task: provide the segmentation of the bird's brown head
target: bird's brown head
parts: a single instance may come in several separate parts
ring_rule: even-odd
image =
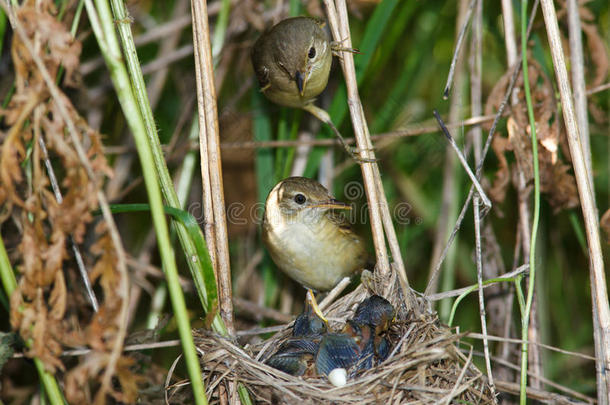
[[[268,214],[277,214],[286,217],[300,216],[306,213],[317,213],[321,214],[330,209],[351,209],[350,206],[333,198],[327,189],[315,180],[303,177],[290,177],[278,183],[270,193],[267,199],[266,206],[266,210]]]
[[[328,79],[332,56],[331,46],[328,35],[322,28],[324,23],[316,19],[305,17],[296,17],[283,20],[261,36],[256,42],[252,50],[252,61],[259,83],[265,94],[273,101],[279,104],[291,106],[301,106],[311,100],[325,89]]]

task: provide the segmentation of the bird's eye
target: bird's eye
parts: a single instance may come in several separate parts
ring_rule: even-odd
[[[309,49],[308,56],[311,60],[312,59],[316,56],[316,51],[314,47],[312,47]]]
[[[301,205],[305,203],[306,199],[306,198],[304,195],[299,193],[295,195],[294,200],[297,204]]]

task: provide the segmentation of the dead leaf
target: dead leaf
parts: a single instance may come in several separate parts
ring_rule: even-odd
[[[568,160],[569,155],[564,148],[567,140],[561,124],[562,118],[558,110],[553,85],[538,64],[533,59],[528,68],[538,143],[539,172],[541,183],[541,189],[556,213],[560,210],[577,206],[579,202],[574,177],[570,172],[571,166],[563,162],[559,155],[560,148]],[[514,154],[516,168],[524,176],[526,187],[533,181],[533,161],[531,139],[532,129],[529,122],[523,88],[523,76],[519,75],[515,86],[518,102],[512,106],[507,123],[507,141],[497,134],[493,144],[494,151],[499,160],[499,165],[493,187],[490,193],[494,201],[503,202],[509,182],[511,166],[506,156],[510,151]],[[498,82],[488,97],[485,108],[486,115],[497,111],[508,86],[508,80],[512,72],[507,72]]]

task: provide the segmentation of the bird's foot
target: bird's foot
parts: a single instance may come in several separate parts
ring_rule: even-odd
[[[339,131],[334,125],[328,113],[323,109],[316,106],[312,103],[308,103],[301,108],[309,112],[321,121],[328,125],[336,136],[346,151],[356,162],[360,164],[365,163],[372,163],[377,162],[377,159],[371,158],[361,157],[358,153],[362,151],[372,151],[372,149],[358,149],[353,147],[348,144]]]
[[[360,156],[360,152],[363,151],[374,151],[374,148],[370,148],[360,149],[350,146],[342,142],[342,143],[344,147],[348,153],[358,164],[367,163],[374,163],[378,161],[378,159],[374,158],[365,158]]]
[[[343,43],[346,39],[339,41],[332,41],[331,44],[331,50],[334,56],[341,57],[341,52],[348,52],[356,54],[362,54],[359,49],[351,47],[347,47],[343,46]]]
[[[328,321],[324,316],[319,308],[314,294],[312,290],[311,289],[307,289],[306,300],[308,302],[312,309],[315,314],[327,324],[328,324]]]

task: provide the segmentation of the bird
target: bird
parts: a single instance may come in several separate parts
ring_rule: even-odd
[[[325,22],[319,19],[304,16],[284,19],[260,36],[255,43],[251,52],[251,61],[262,92],[272,102],[284,106],[304,109],[329,126],[333,131],[349,154],[358,162],[372,162],[376,160],[359,157],[353,148],[347,144],[326,111],[314,104],[315,98],[326,88],[332,64],[332,56],[344,51],[358,53],[356,49],[343,47],[340,43],[331,41],[327,32],[323,29]]]
[[[345,386],[348,378],[352,378],[364,371],[372,368],[386,360],[389,356],[392,344],[388,332],[395,319],[396,312],[392,304],[381,296],[373,295],[361,302],[358,306],[352,318],[348,319],[340,332],[335,332],[329,328],[326,321],[316,311],[317,307],[314,296],[309,289],[306,298],[304,310],[293,323],[292,334],[283,341],[276,352],[264,362],[270,366],[294,376],[326,376],[334,386]]]
[[[281,344],[277,352],[268,359],[265,363],[275,368],[292,375],[296,376],[309,375],[313,374],[315,360],[323,335],[327,333],[328,328],[327,323],[324,318],[318,315],[319,310],[313,294],[308,291],[303,312],[295,319],[292,329],[292,336]]]
[[[296,17],[283,20],[261,35],[253,46],[251,56],[254,69],[263,94],[272,101],[280,105],[297,108],[301,108],[312,103],[315,99],[326,87],[332,62],[332,46],[327,33],[323,30],[324,22],[315,18],[305,17]]]
[[[304,177],[289,177],[279,182],[270,192],[266,200],[262,224],[262,239],[273,261],[280,270],[307,289],[309,294],[314,297],[312,290],[323,292],[331,290],[342,279],[364,269],[368,262],[368,254],[364,239],[353,230],[347,218],[339,214],[335,210],[350,210],[351,206],[334,198],[324,186],[312,179]],[[316,314],[325,320],[314,298],[312,304]]]

